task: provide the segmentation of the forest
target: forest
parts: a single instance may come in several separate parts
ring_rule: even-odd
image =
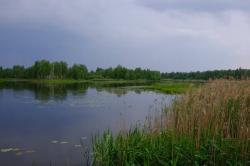
[[[139,68],[131,69],[119,65],[113,68],[111,67],[104,69],[99,67],[94,71],[89,71],[86,65],[80,64],[76,64],[69,66],[66,62],[60,61],[51,62],[47,60],[38,60],[32,65],[28,67],[23,66],[19,65],[15,65],[10,68],[6,68],[0,67],[0,78],[30,79],[72,79],[76,80],[83,79],[113,79],[136,80],[140,79],[149,80],[171,79],[188,80],[201,80],[218,79],[222,78],[227,79],[246,79],[250,78],[250,69],[241,69],[241,68],[233,70],[219,70],[207,71],[199,72],[201,71],[193,72],[168,72],[162,73],[159,71],[151,71],[153,70]]]
[[[114,68],[106,68],[108,69],[97,68],[96,71],[89,71],[85,65],[81,64],[75,64],[69,67],[67,63],[62,61],[56,62],[51,62],[47,60],[41,60],[35,62],[32,66],[28,67],[21,66],[19,65],[15,65],[11,68],[6,68],[0,67],[0,78],[5,78],[38,79],[77,79],[75,80],[82,79],[93,79],[104,78],[117,79],[134,80],[138,79],[155,80],[159,80],[161,77],[161,73],[158,71],[154,71],[147,69],[135,68],[137,69],[130,69],[123,67],[120,65]]]
[[[232,69],[226,70],[219,70],[207,71],[199,72],[201,71],[193,72],[180,72],[162,73],[161,76],[163,78],[168,79],[172,79],[189,80],[200,80],[219,79],[221,78],[226,79],[235,79],[239,80],[242,79],[246,79],[250,78],[250,69],[246,69],[238,68],[239,69],[231,70]]]

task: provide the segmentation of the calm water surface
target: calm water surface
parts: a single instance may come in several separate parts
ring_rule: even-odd
[[[40,165],[72,165],[74,166],[83,165],[83,150],[82,145],[90,148],[93,134],[102,133],[104,130],[109,129],[114,132],[127,128],[131,125],[138,123],[143,123],[148,114],[160,111],[164,104],[170,104],[174,97],[173,95],[165,95],[148,91],[142,91],[135,88],[115,87],[108,87],[94,86],[83,84],[61,85],[48,85],[21,83],[13,83],[3,84],[0,84],[0,165],[7,166],[28,166],[33,164]]]

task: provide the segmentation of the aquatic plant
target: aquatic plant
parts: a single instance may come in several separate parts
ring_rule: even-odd
[[[144,87],[144,89],[147,89],[157,91],[164,93],[171,94],[180,94],[184,93],[191,88],[197,87],[202,83],[198,82],[196,83],[188,82],[180,81],[182,82],[168,81],[164,81],[157,83],[147,86]]]
[[[115,136],[109,131],[104,133],[102,137],[95,137],[93,141],[94,165],[250,165],[250,81],[239,81],[215,80],[207,83],[200,88],[191,90],[176,100],[171,107],[166,108],[161,118],[151,118],[152,120],[147,122],[144,128],[135,127],[131,129],[126,133],[121,133]]]

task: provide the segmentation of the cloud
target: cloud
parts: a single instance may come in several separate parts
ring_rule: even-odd
[[[250,49],[250,15],[246,8],[250,5],[245,1],[222,0],[219,4],[215,5],[215,0],[209,1],[197,1],[193,0],[187,1],[175,0],[177,1],[143,0],[76,0],[72,1],[64,0],[39,0],[35,1],[31,0],[2,0],[0,3],[0,26],[11,27],[15,27],[12,32],[0,29],[0,35],[5,35],[7,39],[9,35],[15,33],[7,43],[0,39],[0,54],[2,63],[4,62],[3,49],[6,54],[14,56],[26,56],[29,49],[30,40],[36,40],[33,48],[31,54],[39,55],[41,58],[62,59],[84,63],[94,69],[97,66],[106,67],[121,64],[130,67],[140,66],[165,71],[203,70],[219,68],[250,67],[250,57],[248,53]],[[21,41],[28,44],[21,44]],[[19,29],[29,29],[25,31]],[[60,44],[60,49],[56,50]],[[38,56],[33,56],[34,60]],[[17,35],[23,32],[23,35]],[[27,35],[32,37],[26,38]],[[17,44],[11,44],[13,42]]]
[[[250,7],[250,1],[242,0],[211,0],[207,1],[197,0],[137,0],[137,3],[140,5],[157,10],[181,10],[194,11],[198,11],[215,12],[215,11],[219,12],[227,10],[240,10],[249,11]]]

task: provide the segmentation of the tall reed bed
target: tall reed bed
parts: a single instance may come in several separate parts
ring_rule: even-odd
[[[147,122],[144,128],[135,127],[126,133],[121,133],[113,137],[111,132],[107,132],[101,137],[95,137],[93,146],[94,158],[94,165],[250,165],[250,81],[239,81],[217,80],[208,83],[197,89],[189,91],[177,99],[171,107],[165,109],[163,116]]]

